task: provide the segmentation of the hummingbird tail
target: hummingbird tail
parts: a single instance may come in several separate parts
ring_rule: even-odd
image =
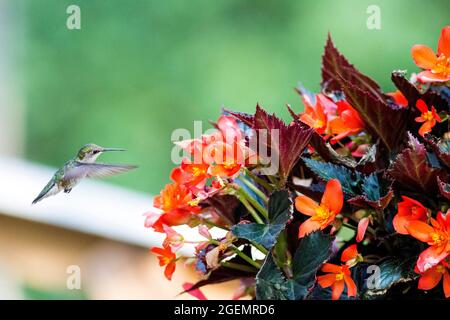
[[[55,194],[59,192],[59,191],[54,182],[55,181],[50,181],[46,186],[32,202],[33,205],[45,198]]]

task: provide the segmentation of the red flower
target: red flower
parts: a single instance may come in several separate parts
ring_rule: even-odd
[[[323,288],[332,287],[332,300],[338,300],[344,290],[344,287],[347,286],[347,293],[348,297],[355,297],[357,293],[357,287],[351,276],[350,268],[363,260],[362,256],[358,253],[356,243],[347,248],[342,252],[341,259],[344,264],[340,266],[329,263],[325,263],[320,271],[322,271],[330,274],[328,274],[317,277],[318,284]]]
[[[430,245],[431,246],[420,254],[416,265],[419,272],[422,273],[438,264],[447,257],[450,252],[450,214],[443,215],[440,211],[437,216],[437,220],[431,218],[431,226],[424,222],[417,220],[410,221],[406,226],[406,228],[410,235],[421,241]]]
[[[165,277],[169,280],[171,280],[171,279],[176,267],[176,256],[168,245],[164,245],[163,248],[161,248],[155,247],[151,249],[151,252],[158,255],[159,263],[160,266],[166,266],[164,272]]]
[[[357,242],[361,242],[364,239],[365,233],[369,224],[370,220],[370,218],[369,217],[365,217],[361,219],[358,224],[356,240]]]
[[[423,124],[419,130],[419,135],[423,136],[427,133],[431,132],[432,128],[436,125],[436,121],[441,122],[442,121],[433,105],[430,112],[427,105],[426,104],[423,100],[419,99],[416,103],[416,107],[419,109],[422,114],[418,117],[416,117],[415,121]]]
[[[317,94],[316,97],[316,102],[314,105],[307,95],[302,95],[302,100],[305,106],[305,111],[300,114],[300,120],[307,125],[315,130],[317,133],[322,134],[326,133],[327,129],[328,121],[327,113],[325,107],[325,103],[329,100],[321,94]]]
[[[425,70],[417,75],[418,80],[422,82],[445,82],[450,80],[450,26],[447,26],[442,29],[437,49],[437,54],[430,48],[424,45],[414,45],[411,50],[412,56],[416,65]]]
[[[404,95],[398,90],[397,90],[394,92],[387,93],[387,95],[391,96],[396,104],[402,107],[408,107],[408,101]]]
[[[364,123],[360,117],[358,112],[349,104],[345,100],[341,100],[336,103],[337,107],[337,117],[329,121],[329,126],[331,134],[335,135],[330,141],[332,144],[337,142],[345,137],[358,134],[364,127]]]
[[[450,268],[448,262],[442,261],[441,263],[433,267],[422,273],[418,283],[418,288],[422,290],[430,290],[437,286],[443,277],[443,286],[445,297],[448,298],[450,297],[450,274],[448,270]]]
[[[303,237],[307,234],[317,230],[322,230],[333,222],[337,214],[339,214],[343,205],[343,194],[340,182],[335,179],[331,179],[327,184],[320,205],[309,197],[303,196],[298,196],[295,200],[295,207],[300,212],[311,217],[302,224],[300,225],[299,232],[299,238]]]
[[[409,233],[406,227],[409,222],[415,220],[426,222],[427,218],[428,209],[424,207],[421,203],[415,200],[405,196],[401,196],[403,201],[398,203],[398,211],[393,220],[393,224],[394,228],[397,232],[401,234],[406,234],[405,235]]]
[[[154,198],[154,207],[161,209],[164,213],[154,222],[152,227],[158,232],[164,232],[163,225],[171,226],[185,224],[190,220],[192,214],[200,212],[200,207],[194,204],[194,199],[192,194],[188,187],[174,183],[172,184],[167,184],[160,194]]]
[[[344,290],[345,284],[347,287],[347,293],[348,297],[355,297],[357,293],[357,288],[355,283],[351,277],[350,268],[346,265],[340,266],[328,263],[325,263],[320,271],[322,271],[330,274],[328,274],[317,277],[318,284],[323,288],[332,287],[332,300],[338,300]]]

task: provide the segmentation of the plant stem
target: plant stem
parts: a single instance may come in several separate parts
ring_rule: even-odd
[[[262,268],[261,267],[261,265],[257,262],[252,259],[244,253],[241,251],[235,246],[231,244],[228,248],[230,249],[244,260],[250,264],[254,267],[258,269]],[[214,239],[210,239],[209,241],[211,244],[220,245],[220,243],[219,241]]]
[[[229,229],[225,227],[219,225],[207,219],[202,219],[202,222],[206,224],[210,227],[214,227],[219,228],[223,230],[229,231]]]
[[[255,261],[248,256],[233,245],[229,247],[232,249],[233,253],[234,252],[243,259],[250,264],[259,270],[261,268],[261,264]]]
[[[275,188],[268,183],[268,182],[263,179],[259,177],[248,169],[249,168],[244,168],[245,173],[256,182],[264,187],[267,191],[272,192],[274,189]]]
[[[249,201],[267,220],[268,218],[268,213],[266,209],[254,198],[245,191],[245,189],[241,188],[240,187],[239,191],[243,197],[245,197],[247,201]]]
[[[250,241],[253,246],[261,252],[266,255],[267,255],[269,251],[261,245],[253,241]]]
[[[262,224],[264,224],[263,220],[260,217],[253,207],[250,204],[247,200],[245,196],[240,192],[237,193],[238,198],[241,202],[243,204],[253,217],[257,223]]]
[[[220,263],[222,266],[233,269],[238,270],[249,272],[253,272],[252,273],[259,271],[258,270],[252,267],[247,266],[235,263],[223,261],[223,262]]]
[[[245,178],[240,178],[239,180],[241,181],[248,187],[258,196],[263,200],[266,205],[268,202],[267,196],[258,188],[253,184]]]

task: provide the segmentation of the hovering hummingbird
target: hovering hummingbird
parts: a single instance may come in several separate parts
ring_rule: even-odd
[[[91,178],[100,178],[128,171],[137,168],[137,166],[129,165],[119,165],[95,163],[98,156],[104,152],[115,151],[125,151],[124,149],[112,148],[106,148],[93,144],[87,144],[80,149],[74,158],[66,162],[64,166],[56,171],[52,178],[40,193],[33,201],[32,204],[34,204],[49,196],[55,195],[62,191],[69,193],[75,185],[79,183],[81,179],[86,177]]]

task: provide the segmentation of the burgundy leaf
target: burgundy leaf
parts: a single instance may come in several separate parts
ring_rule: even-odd
[[[395,160],[390,166],[387,173],[397,181],[401,185],[405,188],[414,191],[420,191],[428,194],[432,194],[438,191],[437,180],[436,181],[438,175],[441,171],[441,169],[431,167],[427,160],[427,152],[425,146],[409,133],[409,147],[404,149],[400,154],[398,154]]]
[[[239,221],[239,215],[237,210],[240,204],[240,202],[235,196],[229,195],[216,194],[210,197],[209,197],[201,202],[200,205],[204,208],[211,207],[215,209],[215,211],[226,224],[233,225]]]
[[[378,84],[373,80],[360,72],[351,64],[348,61],[337,49],[334,45],[329,33],[322,61],[322,81],[321,86],[324,91],[342,91],[342,83],[340,78],[342,78],[356,86],[362,90],[368,92],[376,99],[381,101],[385,101],[386,97],[382,92]]]
[[[408,117],[407,111],[403,108],[391,106],[385,101],[377,98],[367,91],[363,90],[356,85],[342,78],[341,79],[342,86],[347,100],[359,113],[366,126],[366,130],[374,137],[379,137],[385,146],[391,151],[395,150],[399,142],[403,137]]]
[[[361,207],[365,207],[369,206],[377,210],[382,210],[386,208],[388,206],[394,195],[394,191],[393,191],[392,187],[390,187],[387,194],[379,199],[375,201],[370,200],[364,195],[357,196],[348,200],[347,202],[353,205]]]
[[[299,159],[304,150],[309,143],[314,130],[299,122],[294,122],[288,125],[274,115],[269,114],[258,105],[257,106],[254,118],[253,129],[258,130],[267,130],[268,138],[271,138],[271,130],[278,130],[278,135],[279,141],[275,141],[278,139],[271,139],[271,148],[272,156],[278,156],[279,162],[279,173],[282,185],[285,183],[293,167]]]

